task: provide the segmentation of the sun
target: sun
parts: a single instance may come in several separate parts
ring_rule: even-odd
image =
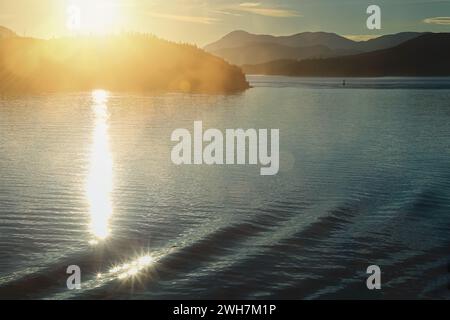
[[[120,0],[67,0],[67,28],[72,32],[87,34],[106,34],[114,32],[119,28],[120,20]]]

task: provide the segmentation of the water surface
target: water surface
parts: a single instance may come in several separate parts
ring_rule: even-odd
[[[222,96],[175,94],[139,96],[100,91],[65,95],[47,95],[0,99],[0,298],[125,298],[168,299],[216,298],[299,299],[336,298],[449,298],[447,265],[450,258],[450,104],[450,78],[417,78],[347,79],[345,88],[341,79],[298,78],[250,76],[252,89],[238,95]],[[259,176],[259,166],[174,166],[170,159],[172,131],[177,128],[193,129],[194,120],[202,120],[204,128],[280,128],[280,173],[275,176]],[[382,268],[382,291],[369,291],[366,287],[366,268],[374,263]],[[77,264],[82,270],[82,290],[69,291],[66,287],[66,267]]]

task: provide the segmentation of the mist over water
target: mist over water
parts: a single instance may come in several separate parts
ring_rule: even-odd
[[[252,89],[237,95],[210,95],[166,94],[141,96],[102,92],[5,98],[0,99],[0,298],[141,298],[158,299],[237,298],[309,299],[320,298],[449,298],[447,268],[450,258],[450,78],[423,78],[347,79],[345,88],[341,79],[298,78],[250,76]],[[192,129],[195,120],[202,120],[204,128],[235,128],[280,128],[280,172],[275,176],[260,176],[258,166],[175,166],[170,159],[172,130],[179,128]],[[374,263],[382,269],[382,291],[369,291],[366,287],[366,268]],[[69,291],[66,287],[68,265],[80,265],[82,272],[82,290]]]

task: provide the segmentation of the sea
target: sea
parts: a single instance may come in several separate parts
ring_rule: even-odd
[[[450,299],[450,78],[296,78],[276,76],[247,76],[252,88],[241,93],[226,95],[168,93],[144,94],[109,92],[100,88],[91,92],[0,97],[0,299],[387,299]],[[171,160],[173,130],[181,128],[193,131],[194,121],[202,121],[204,129],[279,129],[279,173],[272,176],[261,176],[259,165],[175,165]],[[368,289],[371,266],[379,267],[380,289]]]

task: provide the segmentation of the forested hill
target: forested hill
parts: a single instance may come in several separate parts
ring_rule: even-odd
[[[217,93],[226,93],[246,90],[249,86],[241,69],[192,45],[172,43],[149,35],[119,35],[111,36],[73,37],[69,38],[46,40],[18,37],[4,38],[0,39],[0,93],[30,93],[90,90],[100,88],[109,90],[141,92],[156,91],[171,91]]]

